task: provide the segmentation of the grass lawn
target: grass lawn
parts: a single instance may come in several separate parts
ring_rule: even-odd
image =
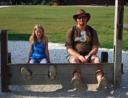
[[[97,30],[100,42],[100,47],[103,48],[113,48],[114,28],[114,20],[115,8],[114,6],[102,7],[101,6],[97,7],[77,6],[10,6],[12,7],[2,8],[0,10],[0,29],[7,29],[8,31],[9,36],[8,39],[11,40],[28,40],[30,35],[31,35],[33,28],[36,24],[41,24],[44,26],[45,32],[45,33],[49,39],[49,42],[65,43],[65,37],[68,29],[76,24],[72,17],[76,12],[76,10],[80,9],[80,8],[84,9],[91,14],[91,18],[89,22],[88,21],[88,25],[90,25]],[[128,50],[128,28],[124,28],[123,31],[123,41],[122,46],[123,44],[123,50]],[[124,7],[124,24],[128,24],[128,7]]]

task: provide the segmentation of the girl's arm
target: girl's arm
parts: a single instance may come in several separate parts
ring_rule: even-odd
[[[51,63],[50,60],[49,52],[48,47],[48,39],[49,38],[45,37],[45,44],[46,48],[45,49],[45,53],[47,57],[48,63]]]
[[[30,40],[29,52],[28,53],[28,57],[26,63],[29,63],[31,55],[32,55],[32,42]]]

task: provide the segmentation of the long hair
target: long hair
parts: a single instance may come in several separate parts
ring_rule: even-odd
[[[33,42],[31,43],[36,43],[37,42],[37,38],[35,34],[35,30],[37,29],[41,29],[42,31],[41,42],[44,43],[45,43],[45,38],[44,29],[42,25],[38,24],[39,25],[35,25],[31,36],[30,37],[29,41]]]

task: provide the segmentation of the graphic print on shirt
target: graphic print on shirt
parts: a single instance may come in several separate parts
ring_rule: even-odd
[[[80,37],[78,37],[74,40],[76,41],[81,42],[89,42],[90,40],[89,36],[86,35],[86,31],[81,31],[80,33]]]

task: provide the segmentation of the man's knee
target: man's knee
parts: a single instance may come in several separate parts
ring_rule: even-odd
[[[77,63],[77,60],[75,59],[70,59],[70,61],[68,62],[73,63]]]
[[[80,63],[79,59],[73,56],[72,55],[69,59],[69,63]]]
[[[93,63],[100,63],[100,61],[99,57],[95,56],[92,56],[91,61]]]

